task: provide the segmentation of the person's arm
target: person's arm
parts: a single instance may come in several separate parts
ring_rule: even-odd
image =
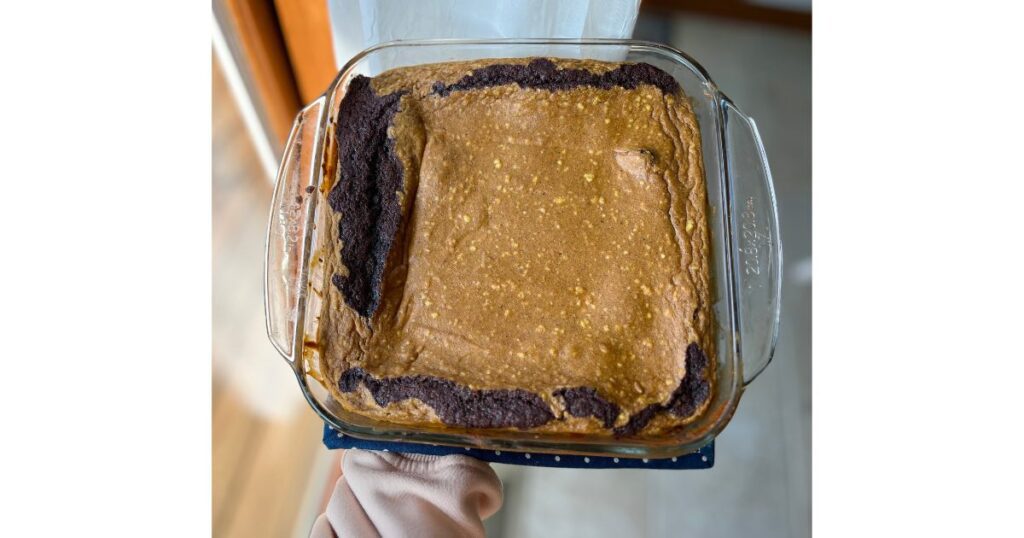
[[[318,517],[311,531],[311,537],[418,536],[484,536],[483,520],[495,513],[502,504],[501,482],[487,463],[463,455],[435,456],[354,450],[347,450],[342,461],[342,477],[338,480],[324,513]]]

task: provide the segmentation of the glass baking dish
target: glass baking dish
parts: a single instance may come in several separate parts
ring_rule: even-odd
[[[269,337],[294,372],[304,397],[323,420],[341,433],[364,439],[411,442],[498,450],[647,458],[671,457],[694,451],[711,441],[730,421],[745,387],[767,366],[773,355],[779,325],[782,257],[776,202],[768,163],[755,123],[719,90],[702,67],[684,53],[660,44],[631,40],[502,39],[498,40],[435,40],[390,42],[367,49],[350,60],[324,94],[300,112],[286,144],[273,198],[266,246],[265,305]],[[351,78],[358,74],[373,76],[393,67],[461,60],[538,56],[650,63],[675,77],[692,103],[700,127],[708,195],[713,277],[714,315],[717,325],[716,380],[707,412],[667,437],[648,439],[618,439],[580,434],[546,434],[523,431],[444,429],[388,424],[343,410],[320,383],[318,329],[322,293],[326,280],[313,252],[323,227],[316,195],[324,176],[333,169],[332,133],[339,105]]]

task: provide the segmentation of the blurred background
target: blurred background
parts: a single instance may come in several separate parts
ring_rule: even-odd
[[[486,523],[490,536],[609,536],[798,537],[810,535],[811,295],[811,24],[810,0],[755,1],[651,0],[642,2],[633,37],[670,44],[696,59],[724,91],[758,122],[774,175],[785,248],[782,325],[774,361],[747,391],[733,420],[717,440],[715,468],[705,471],[588,470],[550,469],[494,465],[505,485],[505,507]],[[214,0],[212,117],[213,277],[213,536],[306,536],[337,475],[337,456],[321,446],[321,424],[301,397],[291,373],[266,338],[261,287],[264,239],[273,180],[281,150],[298,108],[320,95],[337,73],[338,38],[332,30],[328,1]]]

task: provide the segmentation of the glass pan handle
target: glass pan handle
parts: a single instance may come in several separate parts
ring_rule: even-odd
[[[274,190],[267,233],[264,290],[267,329],[270,340],[279,352],[295,367],[297,363],[295,346],[296,324],[299,314],[301,292],[302,267],[306,256],[304,251],[310,212],[315,200],[316,178],[319,166],[316,158],[327,100],[322,97],[299,112],[286,143]]]
[[[778,334],[781,307],[782,249],[776,201],[770,169],[762,141],[755,122],[727,98],[723,98],[722,104],[725,119],[726,167],[732,202],[731,227],[733,231],[733,252],[735,279],[734,295],[738,312],[739,348],[743,366],[743,384],[748,385],[762,372],[772,359]]]

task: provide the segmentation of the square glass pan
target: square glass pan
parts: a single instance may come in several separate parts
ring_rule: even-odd
[[[291,367],[309,404],[326,422],[344,434],[372,440],[412,442],[499,450],[648,458],[670,457],[690,452],[707,444],[723,429],[735,411],[744,388],[771,362],[778,330],[782,259],[776,202],[767,160],[755,123],[719,90],[702,67],[682,52],[660,44],[630,40],[572,40],[504,39],[500,40],[436,40],[391,42],[366,49],[348,62],[325,93],[299,113],[286,145],[273,199],[268,230],[265,275],[265,303],[269,338]],[[318,207],[316,192],[326,174],[333,173],[333,131],[339,105],[350,80],[358,74],[374,76],[390,68],[427,63],[491,58],[532,57],[538,56],[650,63],[675,77],[691,101],[700,129],[708,194],[716,336],[715,383],[707,412],[669,436],[647,439],[621,439],[580,434],[544,434],[521,431],[443,429],[385,423],[343,410],[320,383],[318,325],[326,279],[313,253],[320,233],[331,232],[322,225],[325,207]]]

